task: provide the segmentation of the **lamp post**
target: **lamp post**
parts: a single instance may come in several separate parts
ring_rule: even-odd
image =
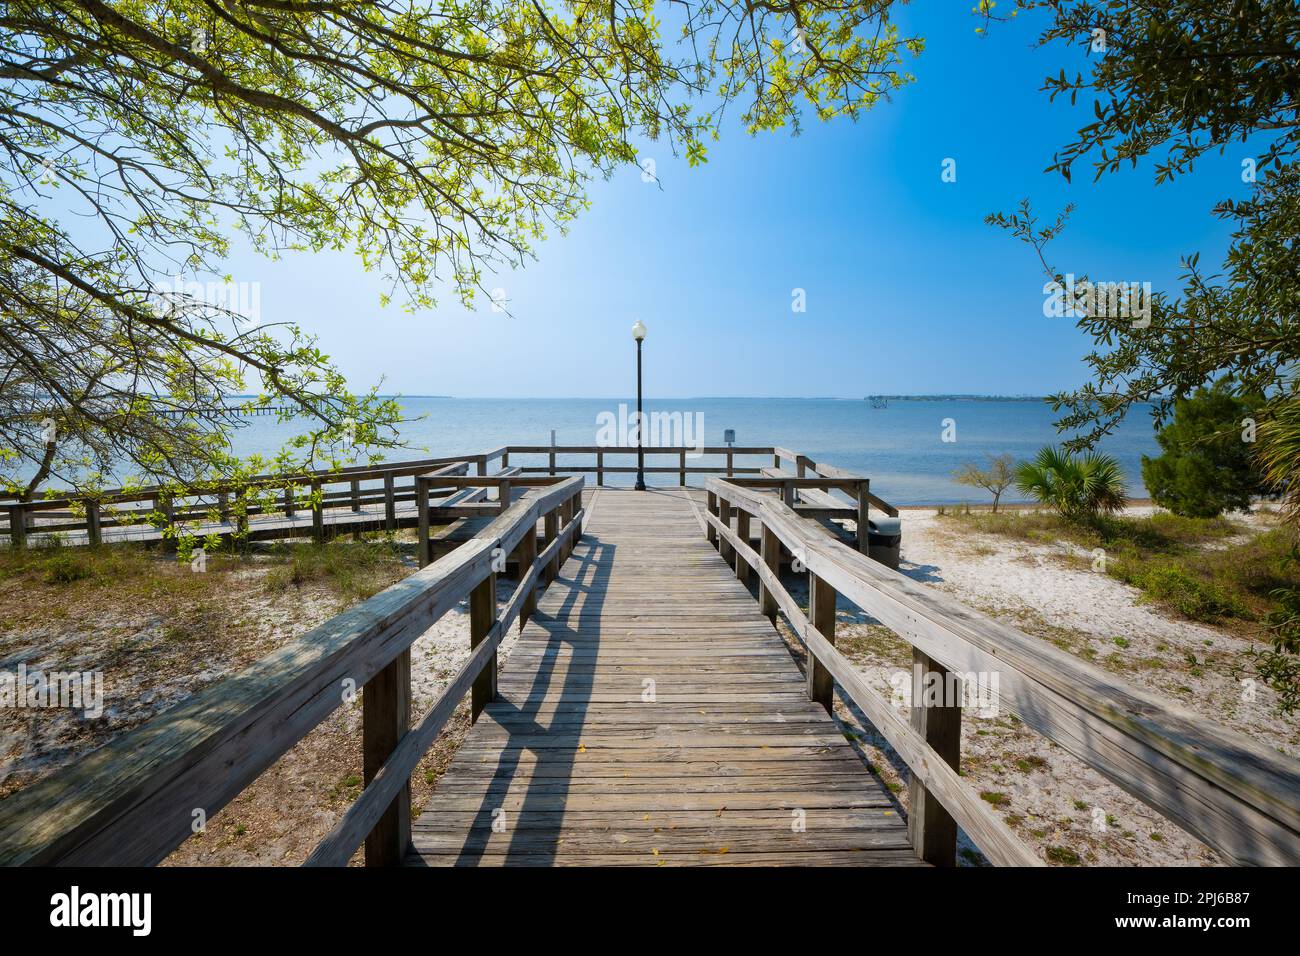
[[[642,345],[647,331],[645,325],[638,319],[632,327],[632,332],[637,348],[637,432],[638,464],[637,477],[634,488],[639,491],[646,490],[644,475],[643,429],[644,423],[642,408]]]

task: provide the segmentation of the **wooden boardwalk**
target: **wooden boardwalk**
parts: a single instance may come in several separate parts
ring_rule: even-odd
[[[805,681],[784,643],[725,561],[705,541],[702,523],[684,488],[637,492],[609,489],[590,491],[584,536],[540,601],[500,674],[499,696],[481,715],[414,826],[409,862],[416,865],[904,865],[918,863],[896,804],[867,769],[823,708],[809,701]]]
[[[993,865],[1036,866],[1050,862],[1042,849],[1026,843],[959,770],[964,705],[962,690],[997,679],[994,704],[1238,865],[1300,865],[1300,763],[892,570],[892,549],[856,532],[875,510],[898,513],[871,493],[869,479],[781,448],[724,449],[728,470],[688,489],[690,448],[654,449],[673,456],[678,486],[642,492],[600,487],[602,473],[627,473],[608,466],[601,448],[509,446],[476,455],[398,463],[384,469],[308,475],[314,508],[262,513],[249,527],[290,519],[286,533],[323,539],[342,530],[410,520],[402,504],[417,501],[419,570],[6,800],[0,820],[0,865],[153,865],[192,836],[193,807],[214,813],[231,802],[346,701],[339,686],[362,686],[363,789],[306,859],[309,866],[345,866],[364,843],[366,865],[954,865],[960,830]],[[944,693],[916,695],[906,710],[881,693],[835,644],[836,601],[862,610],[911,645],[914,676]],[[470,652],[423,714],[412,714],[410,648],[441,617],[468,600]],[[7,505],[12,547],[25,547],[32,524],[105,538],[112,512],[90,497]],[[870,772],[824,709],[839,695],[869,723],[908,770],[908,787],[896,800]],[[412,822],[408,782],[467,696],[479,717],[416,821]],[[109,495],[113,506],[145,500],[190,523],[204,520],[203,499],[232,492],[207,488],[166,502],[153,490]],[[554,455],[594,450],[596,489],[577,476],[554,475]],[[808,682],[768,617],[779,615],[813,664]],[[793,596],[780,572],[787,556],[803,565],[811,606]],[[549,453],[547,466],[510,465],[507,456]],[[732,454],[771,456],[772,465],[732,467]],[[499,675],[497,650],[527,620]],[[497,596],[502,556],[514,587],[507,600]]]

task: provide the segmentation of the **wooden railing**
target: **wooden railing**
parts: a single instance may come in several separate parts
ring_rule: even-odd
[[[331,516],[350,511],[348,530],[394,530],[411,518],[399,519],[399,506],[425,502],[430,510],[417,523],[495,514],[486,492],[500,487],[501,481],[479,482],[482,478],[505,479],[516,489],[540,486],[539,476],[593,475],[599,487],[608,475],[636,474],[636,447],[597,446],[509,445],[474,454],[323,470],[286,475],[258,475],[235,481],[203,483],[178,491],[159,486],[104,490],[92,494],[0,503],[13,547],[25,547],[30,536],[84,532],[89,545],[101,544],[106,530],[147,524],[175,532],[187,530],[200,535],[213,530],[213,517],[252,539],[295,537],[307,531],[319,541],[330,533]],[[763,487],[779,487],[803,514],[825,519],[864,519],[869,506],[896,517],[897,510],[870,492],[868,479],[780,447],[703,446],[699,448],[654,446],[641,449],[648,463],[673,458],[675,465],[645,465],[646,475],[676,475],[683,487],[692,476],[724,476]],[[547,456],[545,465],[512,465],[510,456]],[[720,464],[690,464],[696,454],[724,459]],[[866,520],[857,521],[860,549],[865,550]],[[559,462],[561,456],[590,458],[590,465]],[[382,503],[383,514],[359,513]],[[832,498],[831,490],[844,491],[849,501]],[[295,518],[309,510],[310,523]]]
[[[365,506],[383,503],[386,514],[374,524],[392,531],[397,525],[397,505],[416,500],[415,478],[441,466],[449,474],[466,475],[472,463],[478,475],[487,475],[488,463],[501,455],[500,451],[492,454],[418,460],[375,466],[333,469],[287,475],[258,475],[235,481],[203,483],[176,490],[159,486],[108,490],[72,497],[43,498],[27,502],[11,501],[0,506],[7,515],[7,529],[14,547],[24,547],[30,534],[46,535],[83,531],[92,546],[101,543],[104,529],[152,524],[183,528],[204,525],[215,512],[219,519],[246,521],[248,517],[278,515],[291,520],[299,510],[311,510],[313,534],[324,536],[325,516],[335,508],[358,512]],[[251,536],[284,536],[279,529],[268,525]],[[260,502],[271,492],[276,492],[277,506],[269,509]],[[382,488],[363,488],[365,482],[382,482]]]
[[[958,774],[961,710],[948,699],[937,706],[912,706],[909,723],[835,647],[835,605],[840,594],[913,646],[913,666],[942,684],[997,673],[1000,706],[1237,864],[1300,864],[1300,763],[1173,706],[1033,637],[975,612],[842,544],[774,495],[718,478],[708,480],[707,534],[744,579],[751,571],[758,576],[760,606],[774,620],[780,610],[806,648],[809,696],[831,709],[834,684],[863,712],[911,770],[909,829],[915,849],[929,863],[953,865],[958,825],[994,864],[1028,865],[1040,862]],[[781,583],[778,570],[784,548],[809,574],[809,608],[806,614]],[[762,523],[759,552],[749,544],[750,520]]]
[[[561,474],[595,474],[597,486],[603,485],[606,474],[636,474],[639,470],[635,461],[639,454],[651,462],[667,457],[677,461],[672,465],[646,464],[642,470],[647,475],[678,475],[680,485],[686,485],[690,475],[759,475],[763,468],[757,464],[737,464],[735,459],[755,457],[771,458],[779,465],[778,449],[772,446],[752,447],[712,446],[648,446],[639,450],[634,446],[570,445],[512,445],[503,450],[502,466],[510,465],[510,455],[547,455],[548,463],[544,466],[521,467],[523,473],[556,475]],[[692,458],[704,456],[723,457],[725,466],[691,464]],[[592,464],[575,465],[558,462],[559,456],[576,456],[592,457]],[[633,458],[632,463],[616,464],[607,463],[607,458],[624,459]]]
[[[4,801],[0,825],[0,865],[29,864],[149,865],[157,863],[197,829],[196,820],[210,818],[338,707],[352,702],[361,687],[365,790],[308,860],[313,864],[345,864],[363,840],[368,866],[400,862],[410,841],[409,776],[468,692],[474,718],[496,694],[496,648],[516,619],[522,623],[535,606],[537,584],[548,583],[583,531],[582,479],[568,477],[511,502],[470,541],[375,596],[351,608],[247,668],[93,752],[80,761]],[[410,645],[440,617],[468,597],[472,654],[418,724],[410,728]],[[513,553],[518,567],[518,585],[503,609],[496,606],[496,575]],[[539,554],[535,528],[541,520],[549,530]]]

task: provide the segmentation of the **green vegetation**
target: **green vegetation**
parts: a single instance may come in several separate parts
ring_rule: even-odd
[[[367,599],[391,584],[402,567],[400,550],[394,541],[381,540],[349,544],[337,541],[325,544],[296,543],[280,545],[272,550],[271,558],[277,565],[268,573],[266,585],[269,590],[280,591],[300,587],[309,582],[323,582],[344,599],[354,601]]]
[[[1082,861],[1078,853],[1067,847],[1051,846],[1046,848],[1045,855],[1048,861],[1056,864],[1068,866],[1076,866],[1080,865]]]
[[[1261,474],[1253,453],[1256,415],[1263,396],[1241,397],[1230,393],[1228,379],[1220,379],[1210,388],[1200,388],[1191,397],[1175,402],[1173,420],[1156,434],[1163,453],[1156,458],[1142,457],[1142,478],[1154,501],[1177,514],[1196,517],[1214,517],[1226,511],[1249,510],[1252,497],[1263,491]]]
[[[94,548],[65,546],[56,538],[47,545],[20,550],[0,549],[0,580],[20,578],[54,587],[112,587],[126,590],[137,588],[178,592],[186,590],[190,580],[189,567],[179,565],[174,555],[166,557],[135,544],[106,545]],[[208,569],[218,573],[232,565],[229,556],[214,556]]]
[[[1094,567],[1139,589],[1143,599],[1191,620],[1233,627],[1266,642],[1252,654],[1256,674],[1279,694],[1279,708],[1286,714],[1300,709],[1300,549],[1294,529],[1284,524],[1245,538],[1245,527],[1224,517],[1195,518],[1160,512],[1145,517],[1101,516],[1087,523],[1073,522],[1051,512],[948,512],[945,517],[976,531],[1041,544],[1068,542],[1088,551],[1104,549],[1105,561]],[[1147,662],[1125,660],[1126,666],[1147,666]],[[1122,649],[1128,641],[1118,636],[1113,642]]]
[[[1213,213],[1235,225],[1220,275],[1205,275],[1195,252],[1184,256],[1181,295],[1153,294],[1149,316],[1139,321],[1121,311],[1087,309],[1076,324],[1095,344],[1086,360],[1094,379],[1081,389],[1052,396],[1062,431],[1084,430],[1070,441],[1071,450],[1092,446],[1138,403],[1155,402],[1158,420],[1166,419],[1175,401],[1220,376],[1231,375],[1237,395],[1264,394],[1279,402],[1296,401],[1291,373],[1300,357],[1300,303],[1294,281],[1300,270],[1300,163],[1300,124],[1295,120],[1294,91],[1300,83],[1300,60],[1295,55],[1295,6],[1286,2],[1263,2],[1245,8],[1202,0],[1118,0],[1102,5],[1086,0],[1025,0],[1020,6],[1040,8],[1045,18],[1038,44],[1086,49],[1101,36],[1105,55],[1091,55],[1083,71],[1062,70],[1045,78],[1044,87],[1054,101],[1095,103],[1070,143],[1058,150],[1051,168],[1067,178],[1089,159],[1097,179],[1148,158],[1158,185],[1189,171],[1199,157],[1250,142],[1240,179],[1253,189],[1248,199],[1226,198]],[[1059,281],[1064,271],[1050,265],[1045,246],[1062,231],[1068,211],[1048,226],[1037,222],[1026,199],[1015,213],[991,215],[988,220],[1028,244],[1050,280]],[[1300,458],[1292,457],[1287,474],[1296,474]],[[1002,19],[989,8],[985,19]]]
[[[981,791],[980,798],[996,807],[1004,807],[1010,805],[1010,797],[1005,793],[993,791]]]
[[[401,409],[372,390],[355,396],[313,336],[292,323],[263,323],[242,277],[228,277],[228,255],[235,239],[272,259],[287,251],[353,251],[391,296],[412,309],[430,308],[445,289],[468,308],[489,274],[522,266],[549,230],[563,231],[587,206],[586,185],[638,162],[642,142],[701,165],[727,117],[738,116],[749,132],[800,129],[804,116],[856,118],[910,81],[906,62],[923,50],[923,40],[903,35],[890,17],[891,3],[851,4],[822,0],[775,6],[721,1],[663,20],[666,4],[589,4],[208,2],[126,3],[53,1],[4,4],[0,54],[0,295],[5,304],[6,335],[0,341],[0,486],[29,495],[47,477],[84,489],[125,466],[156,482],[181,481],[234,467],[227,438],[239,411],[223,397],[261,388],[249,407],[289,409],[300,428],[274,463],[277,475],[396,444]]]
[[[1008,453],[996,457],[989,455],[989,467],[982,469],[973,463],[968,463],[953,472],[953,478],[957,483],[985,489],[993,495],[992,511],[997,513],[1002,493],[1015,481],[1014,457]]]
[[[1014,511],[995,514],[985,511],[947,511],[944,516],[959,519],[977,531],[1041,543],[1049,543],[1064,540],[1086,547],[1131,545],[1148,551],[1167,551],[1219,543],[1244,532],[1244,526],[1227,518],[1198,519],[1158,511],[1148,516],[1103,515],[1086,524],[1070,522],[1057,513],[1042,511]]]
[[[360,543],[337,540],[322,544],[284,543],[243,552],[218,551],[208,554],[205,573],[195,573],[186,557],[134,544],[115,544],[92,548],[54,544],[20,550],[0,549],[0,580],[19,579],[54,588],[110,589],[121,595],[173,596],[196,596],[212,588],[221,576],[242,568],[267,568],[265,583],[270,591],[282,591],[312,582],[323,583],[347,602],[366,599],[404,575],[407,570],[399,544],[384,536]]]
[[[1300,401],[1276,402],[1270,406],[1271,415],[1260,425],[1257,455],[1268,486],[1280,494],[1286,518],[1291,524],[1300,526],[1300,464],[1300,413]]]
[[[1232,618],[1264,624],[1282,605],[1277,590],[1300,585],[1300,565],[1292,560],[1293,534],[1288,527],[1272,528],[1243,541],[1232,540],[1245,532],[1243,526],[1224,518],[1192,518],[1161,512],[1143,517],[1101,516],[1086,525],[1070,521],[1056,514],[1044,512],[974,512],[947,516],[977,531],[1038,543],[1068,542],[1087,550],[1105,549],[1104,571],[1142,590],[1146,598],[1191,619],[1213,623]],[[1123,648],[1127,642],[1119,637],[1114,643]]]
[[[1273,590],[1271,596],[1278,602],[1267,618],[1269,645],[1254,652],[1256,670],[1260,677],[1280,695],[1282,711],[1289,713],[1300,709],[1300,588],[1293,584]],[[1283,563],[1293,575],[1300,575],[1300,544],[1294,544]]]
[[[1016,470],[1015,476],[1018,489],[1038,502],[1051,506],[1060,515],[1073,522],[1089,522],[1104,514],[1110,514],[1123,508],[1126,503],[1123,474],[1116,460],[1110,456],[1094,452],[1074,455],[1050,445],[1040,450],[1033,460],[1022,463]]]
[[[1137,318],[1127,309],[1097,309],[1095,299],[1077,315],[1076,326],[1092,340],[1093,349],[1085,358],[1093,379],[1078,390],[1061,392],[1050,399],[1072,451],[1093,446],[1138,404],[1152,402],[1157,424],[1166,421],[1178,402],[1212,381],[1229,379],[1233,394],[1243,399],[1269,398],[1259,411],[1257,457],[1269,488],[1283,496],[1287,522],[1300,527],[1300,382],[1295,373],[1300,357],[1300,298],[1295,292],[1300,271],[1300,123],[1295,120],[1294,91],[1300,83],[1300,59],[1295,56],[1294,4],[1269,1],[1244,8],[1201,0],[1120,0],[1100,6],[1088,0],[1022,0],[1018,7],[1040,8],[1048,16],[1038,44],[1091,45],[1101,36],[1105,54],[1089,57],[1087,70],[1045,77],[1048,95],[1072,103],[1081,95],[1096,107],[1090,119],[1056,155],[1052,168],[1069,179],[1077,162],[1090,158],[1097,179],[1150,157],[1158,185],[1190,170],[1201,155],[1249,142],[1240,177],[1253,191],[1246,199],[1226,198],[1212,213],[1233,226],[1221,272],[1207,275],[1196,251],[1183,256],[1182,289],[1173,294],[1156,291]],[[1063,274],[1049,261],[1048,246],[1063,230],[1072,206],[1050,223],[1040,223],[1026,198],[1013,213],[994,213],[986,219],[1028,245],[1050,281],[1063,285]],[[1271,652],[1262,654],[1259,673],[1288,700],[1300,701],[1300,640],[1274,630]],[[1154,476],[1162,491],[1188,510],[1201,513],[1217,504],[1196,490],[1195,467]],[[1179,581],[1161,583],[1184,603],[1201,604]],[[1005,19],[982,3],[976,9],[986,22]]]
[[[1192,620],[1215,622],[1228,618],[1246,618],[1250,616],[1245,603],[1229,589],[1179,563],[1146,564],[1140,561],[1123,560],[1115,563],[1113,575],[1142,591],[1147,599],[1171,609]]]

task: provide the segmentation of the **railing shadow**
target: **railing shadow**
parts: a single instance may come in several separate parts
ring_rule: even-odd
[[[944,583],[944,579],[941,573],[942,569],[937,565],[918,564],[902,559],[897,571],[919,583],[930,584]]]
[[[595,657],[590,660],[592,670],[576,668],[577,658],[572,659],[548,723],[540,721],[564,646],[579,649],[580,620],[569,616],[580,610],[584,614],[600,613],[606,588],[592,586],[609,577],[616,549],[588,531],[579,546],[585,553],[575,550],[545,593],[557,588],[567,589],[560,607],[553,613],[536,612],[529,618],[549,634],[528,691],[517,700],[501,695],[484,712],[510,727],[510,734],[551,734],[552,742],[572,738],[572,746],[535,747],[513,746],[508,738],[456,862],[458,866],[477,865],[492,838],[493,811],[501,805],[520,768],[522,755],[532,752],[535,764],[515,822],[552,815],[554,826],[532,827],[509,826],[511,836],[505,864],[551,865],[558,849],[558,834],[563,818],[578,741],[582,734],[594,684]]]

